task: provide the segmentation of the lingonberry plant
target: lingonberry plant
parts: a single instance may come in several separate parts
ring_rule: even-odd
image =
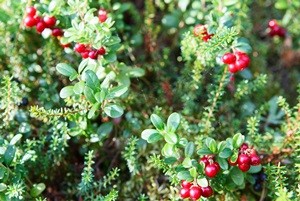
[[[21,1],[2,0],[0,6],[0,201],[33,200],[90,200],[103,201],[126,200],[277,200],[297,201],[300,197],[300,157],[300,88],[299,84],[300,46],[300,31],[299,2],[286,0],[267,1],[235,0],[182,0],[178,1],[162,0],[122,0],[66,0]]]

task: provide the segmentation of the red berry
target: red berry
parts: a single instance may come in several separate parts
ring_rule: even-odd
[[[204,34],[204,36],[202,38],[203,41],[206,42],[210,39],[211,39],[211,37],[215,34],[206,34],[208,33]]]
[[[236,56],[234,54],[230,53],[225,53],[222,58],[222,62],[226,64],[231,64],[235,62],[236,60]]]
[[[184,180],[182,180],[181,185],[184,189],[185,188],[189,189],[192,185],[192,183]]]
[[[204,156],[200,159],[199,163],[202,162],[203,162],[205,167],[206,166],[209,164],[209,161],[207,157],[205,156]]]
[[[34,18],[36,19],[37,23],[39,22],[43,22],[43,19],[39,16],[35,16]]]
[[[250,164],[254,166],[260,165],[260,160],[259,156],[255,155],[253,155],[251,156],[251,160]]]
[[[37,23],[36,28],[37,32],[41,33],[42,32],[43,32],[46,27],[46,24],[42,21],[41,21]]]
[[[215,165],[218,169],[219,172],[221,168],[220,167],[219,163],[216,162],[212,164]]]
[[[239,70],[239,69],[234,62],[233,64],[229,64],[228,67],[229,72],[234,73],[238,72]]]
[[[244,172],[247,172],[250,168],[250,164],[244,163],[240,164],[238,164],[239,169]]]
[[[98,14],[99,21],[102,23],[106,21],[108,17],[107,15],[107,11],[103,9],[99,9]]]
[[[247,64],[246,67],[249,65],[250,61],[250,59],[248,55],[247,54],[243,54],[239,56],[239,60],[242,60]]]
[[[25,16],[24,23],[26,27],[32,27],[36,25],[37,24],[37,20],[33,17],[31,16],[27,16],[26,18]]]
[[[79,53],[87,52],[86,51],[86,46],[83,44],[76,44],[74,48],[75,51]]]
[[[47,27],[50,28],[54,26],[55,26],[56,22],[56,18],[53,16],[45,16],[43,19]]]
[[[250,164],[251,160],[251,159],[248,155],[244,154],[240,154],[238,157],[238,161],[237,159],[238,164]]]
[[[198,186],[195,186],[191,187],[189,192],[190,196],[191,199],[194,200],[198,200],[201,196],[201,188]]]
[[[32,5],[31,7],[27,7],[26,10],[27,15],[32,17],[35,16],[36,12],[36,10]]]
[[[240,150],[243,151],[249,148],[248,144],[247,143],[243,143],[240,147]]]
[[[205,173],[208,177],[212,178],[216,176],[219,170],[219,167],[214,163],[212,164],[208,164],[205,168]]]
[[[81,54],[82,58],[86,59],[87,58],[89,57],[89,51],[87,51],[82,53]]]
[[[186,188],[182,188],[180,191],[180,194],[181,198],[186,199],[184,198],[189,198],[190,196],[190,189]]]
[[[235,63],[235,65],[238,71],[243,70],[248,66],[248,65],[247,61],[243,60],[239,59],[241,60],[237,60]]]
[[[279,26],[279,31],[278,29],[277,34],[278,36],[283,38],[283,36],[284,38],[286,34],[286,30],[284,28],[280,27]]]
[[[100,47],[102,48],[98,49],[98,54],[101,55],[105,55],[106,51],[104,47]]]
[[[93,59],[97,59],[98,55],[98,52],[95,50],[91,50],[93,51],[90,51],[88,55],[89,57],[89,58]]]
[[[207,30],[205,26],[201,24],[199,24],[195,26],[193,32],[194,36],[198,37],[199,36],[207,35]]]
[[[56,37],[63,36],[64,33],[63,30],[62,30],[58,28],[54,28],[52,31],[52,36]]]
[[[274,20],[270,20],[268,24],[268,27],[271,28],[272,28],[277,25],[277,21],[273,19]]]
[[[213,194],[213,189],[209,186],[205,187],[201,187],[202,196],[207,198],[212,196]]]

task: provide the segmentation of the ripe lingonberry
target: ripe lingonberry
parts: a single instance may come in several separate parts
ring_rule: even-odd
[[[250,167],[250,164],[246,163],[240,163],[242,164],[238,163],[238,167],[241,171],[246,172],[250,169],[251,165]]]
[[[240,147],[240,150],[243,151],[249,148],[249,145],[247,143],[243,143]]]
[[[180,189],[180,194],[181,198],[186,199],[184,198],[189,198],[190,196],[190,189],[188,188],[184,188]]]
[[[248,66],[247,63],[247,61],[239,59],[239,61],[238,59],[235,63],[235,65],[238,70],[238,71],[243,70]]]
[[[182,180],[181,185],[183,188],[188,188],[189,189],[192,185],[192,183],[184,180]]]
[[[101,55],[105,55],[106,51],[104,47],[102,47],[98,49],[98,54]]]
[[[236,60],[236,56],[234,54],[230,53],[225,53],[222,58],[222,62],[226,64],[231,64],[235,62]]]
[[[36,25],[37,25],[37,21],[34,17],[30,16],[26,16],[28,17],[25,17],[24,22],[25,26],[28,27],[32,27]]]
[[[97,59],[98,55],[98,52],[95,50],[91,50],[93,51],[90,51],[88,55],[89,57],[89,58],[93,59]]]
[[[191,199],[194,200],[198,200],[201,196],[201,188],[198,186],[195,186],[191,187],[189,192],[190,196]]]
[[[86,46],[83,44],[79,44],[79,43],[75,45],[74,50],[79,53],[87,52],[86,51]]]
[[[248,155],[244,154],[240,154],[238,157],[238,161],[237,159],[238,163],[239,164],[250,164],[251,160],[251,159]]]
[[[251,155],[250,159],[251,157],[251,161],[250,164],[254,166],[260,165],[260,160],[259,156],[255,155]]]
[[[207,157],[205,156],[204,156],[200,159],[199,163],[202,162],[203,162],[205,167],[206,166],[209,164],[209,161]]]
[[[108,17],[107,15],[107,11],[103,9],[99,9],[98,14],[99,21],[102,23],[106,21]]]
[[[60,29],[58,28],[54,28],[52,31],[52,36],[56,37],[63,36],[64,32]]]
[[[36,28],[37,32],[41,33],[42,32],[45,30],[46,26],[46,24],[42,21],[41,21],[37,23]]]
[[[213,164],[208,164],[205,168],[205,173],[208,177],[212,178],[216,176],[219,170],[219,167],[215,164],[217,163],[211,163]]]
[[[50,28],[54,26],[55,26],[56,22],[56,18],[53,16],[45,16],[43,19],[43,20],[48,28]]]
[[[207,198],[212,196],[213,194],[213,189],[209,186],[205,187],[201,187],[201,194],[202,196]]]
[[[270,20],[268,24],[269,29],[270,28],[274,28],[272,27],[277,26],[277,21],[273,19],[274,20]]]
[[[234,73],[238,72],[239,70],[239,69],[235,63],[231,64],[229,64],[228,67],[229,72]]]
[[[89,51],[85,51],[87,52],[82,52],[81,54],[82,58],[86,59],[87,58],[89,57]]]
[[[31,7],[27,7],[26,10],[27,15],[32,17],[35,16],[36,12],[36,10],[32,5]]]

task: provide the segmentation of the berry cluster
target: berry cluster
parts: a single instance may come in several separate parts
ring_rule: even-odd
[[[241,71],[248,67],[249,63],[250,63],[250,59],[248,55],[246,53],[237,51],[238,52],[232,53],[225,53],[222,58],[222,62],[226,64],[228,64],[228,68],[229,72],[234,73]]]
[[[282,27],[279,25],[278,25],[277,21],[273,19],[274,20],[270,20],[268,24],[269,30],[268,35],[269,33],[270,38],[271,37],[277,36],[283,38],[286,36],[286,30]]]
[[[202,162],[204,164],[205,168],[205,172],[206,176],[210,177],[211,178],[215,177],[218,173],[220,171],[220,167],[218,163],[215,161],[214,160],[213,156],[210,155],[206,156],[207,155],[203,156],[200,160],[200,164]]]
[[[194,36],[198,37],[202,37],[202,39],[205,43],[206,42],[215,34],[209,34],[206,27],[204,25],[200,24],[199,24],[195,26],[193,32]]]
[[[186,199],[184,198],[189,198],[193,200],[197,200],[202,196],[206,198],[211,197],[213,194],[213,190],[210,186],[204,187],[202,187],[196,184],[194,185],[193,183],[185,181],[182,181],[181,185],[180,194],[181,198]]]
[[[36,8],[32,7],[27,7],[26,10],[26,14],[27,14],[24,20],[24,23],[26,27],[30,27],[31,28],[35,26],[36,26],[36,30],[38,33],[42,33],[46,28],[48,28],[52,30],[52,35],[55,37],[59,37],[63,36],[63,32],[62,29],[55,27],[57,19],[53,16],[44,16],[44,17],[37,15],[37,11]]]
[[[261,172],[253,174],[253,176],[255,180],[255,184],[253,185],[253,189],[256,191],[261,191],[262,189],[262,183],[266,180],[267,176],[265,173],[264,174],[262,170]]]
[[[74,50],[80,54],[81,54],[82,58],[84,58],[97,59],[100,54],[101,56],[105,54],[106,52],[105,48],[103,47],[99,48],[98,50],[94,49],[89,45],[88,45],[77,43],[74,48]]]
[[[244,172],[247,172],[250,168],[252,166],[256,166],[261,164],[260,159],[255,150],[254,149],[249,147],[247,143],[243,143],[240,148],[239,150],[239,154],[237,160],[234,162],[233,162],[229,159],[228,161],[231,166],[233,166],[237,165],[240,170]]]

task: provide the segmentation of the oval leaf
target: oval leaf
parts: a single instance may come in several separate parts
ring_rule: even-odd
[[[175,132],[178,127],[180,123],[180,115],[177,113],[172,113],[169,117],[167,121],[167,125],[168,131]]]
[[[63,88],[62,88],[60,92],[60,97],[64,99],[65,98],[72,96],[74,94],[73,87],[74,86],[67,86]]]
[[[124,112],[123,108],[117,105],[113,104],[111,105],[109,105],[105,106],[104,111],[109,117],[116,118],[121,117]]]
[[[163,130],[164,128],[164,124],[162,120],[158,115],[154,114],[153,113],[150,117],[150,119],[153,125],[159,130]]]

